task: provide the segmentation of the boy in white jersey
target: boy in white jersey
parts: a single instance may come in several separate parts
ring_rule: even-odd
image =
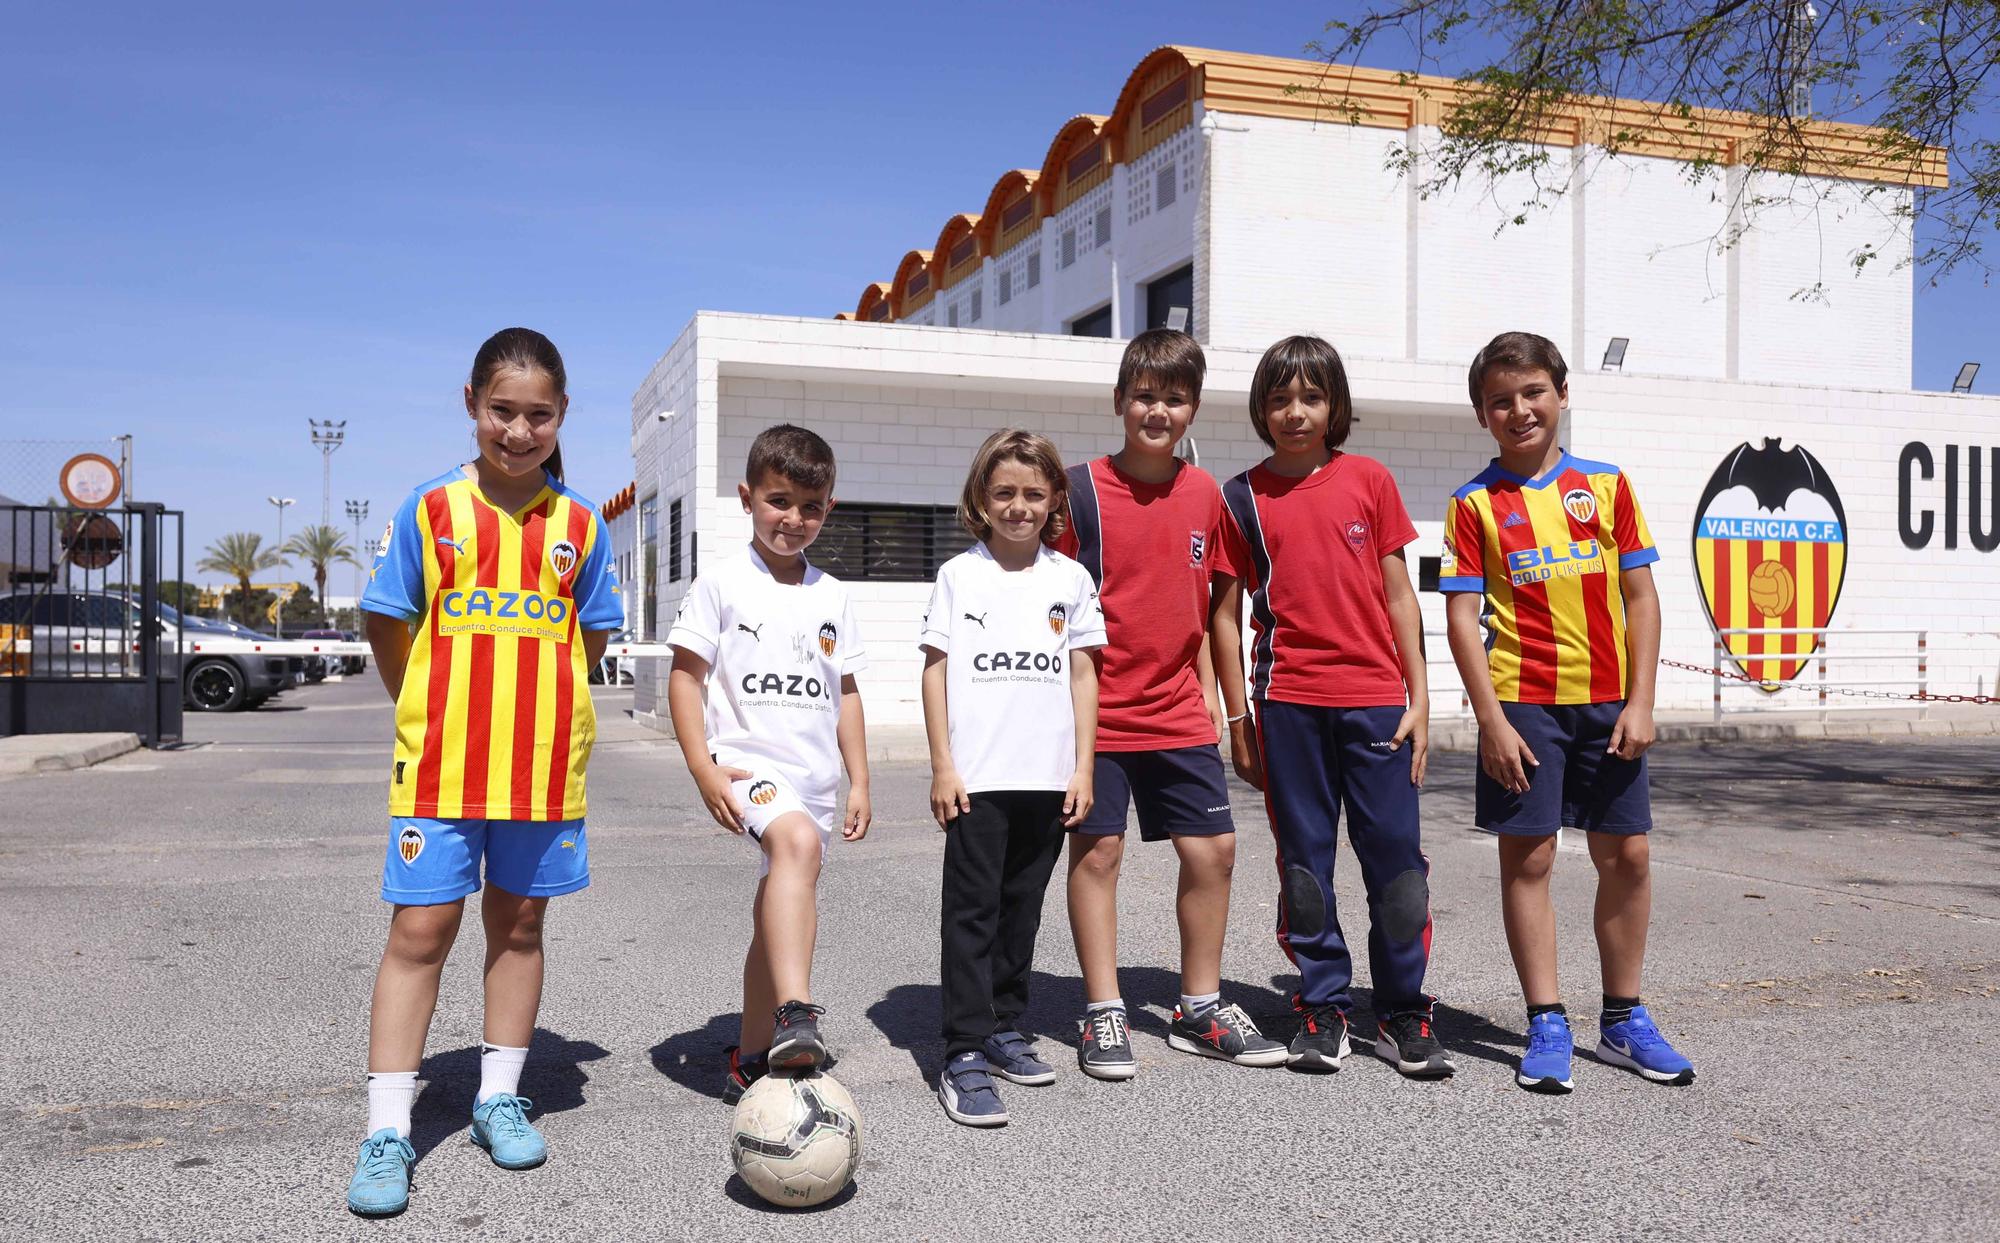
[[[673,728],[705,806],[721,826],[754,839],[763,853],[753,912],[755,927],[744,965],[740,1044],[731,1047],[724,1099],[732,1103],[768,1069],[811,1069],[827,1056],[808,986],[817,924],[815,884],[838,817],[846,841],[862,839],[871,819],[863,711],[853,675],[866,665],[845,586],[804,559],[832,505],[835,462],[829,444],[810,430],[783,424],[763,430],[751,446],[739,496],[753,524],[751,545],[696,579],[667,640],[676,650],[668,688]],[[851,782],[843,818],[835,808],[842,765]]]

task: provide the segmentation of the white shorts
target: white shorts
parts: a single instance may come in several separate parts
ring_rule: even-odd
[[[783,776],[771,770],[752,768],[753,776],[733,783],[731,788],[749,837],[759,843],[760,877],[769,873],[769,855],[762,850],[761,841],[765,830],[782,816],[795,812],[805,814],[819,828],[822,863],[833,833],[837,813],[832,806],[814,807],[802,800]]]

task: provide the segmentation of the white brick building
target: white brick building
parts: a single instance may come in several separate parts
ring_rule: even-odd
[[[1763,218],[1731,248],[1732,206],[1759,176],[1727,165],[1736,121],[1707,116],[1695,137],[1637,105],[1610,105],[1632,152],[1611,161],[1589,139],[1604,120],[1582,115],[1556,166],[1588,163],[1591,175],[1552,209],[1496,233],[1497,208],[1529,192],[1523,184],[1425,200],[1386,161],[1435,126],[1451,84],[1342,72],[1335,105],[1323,64],[1163,47],[1138,66],[1109,116],[1077,116],[1060,129],[1039,168],[1004,173],[979,214],[958,214],[837,321],[699,313],[637,389],[633,405],[639,566],[626,575],[640,632],[662,637],[703,555],[748,538],[735,491],[750,438],[772,422],[800,422],[826,435],[840,457],[837,509],[814,559],[854,582],[873,667],[863,680],[872,721],[917,720],[915,626],[934,565],[964,545],[948,518],[974,446],[1002,425],[1041,429],[1075,462],[1118,446],[1110,389],[1124,338],[1184,311],[1209,353],[1210,377],[1194,435],[1202,467],[1224,478],[1263,456],[1245,416],[1249,376],[1264,346],[1294,331],[1326,335],[1348,359],[1360,420],[1349,446],[1391,466],[1434,559],[1445,497],[1493,455],[1466,402],[1465,363],[1494,332],[1521,327],[1555,338],[1572,364],[1572,451],[1621,464],[1632,476],[1666,559],[1659,570],[1669,658],[1709,664],[1712,625],[1693,567],[1695,508],[1718,465],[1744,442],[1803,445],[1824,467],[1846,508],[1846,578],[1830,624],[1837,630],[1928,629],[1932,689],[1993,689],[2000,647],[2000,400],[1910,391],[1912,274],[1892,257],[1853,271],[1850,253],[1890,234],[1886,217],[1933,168],[1861,170],[1878,180],[1816,178],[1814,211]],[[1914,678],[1914,654],[1832,668],[1831,681]],[[1667,670],[1662,708],[1706,707],[1710,680]],[[1712,182],[1692,182],[1668,155],[1702,142],[1724,161]],[[664,664],[641,675],[638,710],[663,706]],[[1622,372],[1599,370],[1611,337],[1630,340]],[[1447,661],[1435,671],[1440,711],[1457,706]],[[1913,654],[1914,636],[1877,636],[1873,646]],[[1435,597],[1425,600],[1429,625],[1443,624]],[[1861,646],[1834,635],[1835,654]]]

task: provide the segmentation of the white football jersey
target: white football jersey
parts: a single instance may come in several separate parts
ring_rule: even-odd
[[[752,544],[744,555],[728,558],[702,574],[691,587],[667,640],[710,663],[704,718],[709,749],[720,764],[746,768],[768,763],[785,775],[804,802],[829,808],[836,799],[842,768],[837,736],[842,677],[862,670],[867,664],[853,617],[847,586],[808,563],[802,583],[795,586],[778,582]]]
[[[942,566],[922,626],[920,645],[946,654],[947,712],[952,760],[968,792],[1011,790],[1064,791],[1075,769],[1075,722],[1068,661],[1106,643],[1106,635],[1095,586],[1081,564],[1044,547],[1028,570],[1006,572],[981,542]]]

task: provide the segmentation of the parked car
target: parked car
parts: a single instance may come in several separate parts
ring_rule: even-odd
[[[0,623],[28,627],[35,668],[95,677],[126,675],[133,667],[125,654],[102,650],[105,640],[115,637],[127,645],[140,630],[140,603],[122,594],[18,588],[0,595]],[[187,708],[205,711],[225,711],[252,707],[296,684],[303,678],[304,658],[251,653],[205,653],[194,650],[204,634],[267,638],[245,627],[188,616],[164,602],[159,604],[164,676],[178,676]],[[70,658],[69,648],[81,641],[87,650]],[[177,637],[180,656],[174,657]]]
[[[627,685],[634,683],[636,659],[607,655],[590,671],[589,680],[592,684]],[[637,642],[636,633],[631,628],[614,633],[609,642],[615,644]]]
[[[333,629],[317,629],[305,631],[300,637],[308,639],[338,640],[352,642],[358,638],[355,632]],[[367,660],[365,656],[357,656],[332,657],[326,658],[331,662],[337,662],[340,671],[345,675],[351,676],[365,671]]]

